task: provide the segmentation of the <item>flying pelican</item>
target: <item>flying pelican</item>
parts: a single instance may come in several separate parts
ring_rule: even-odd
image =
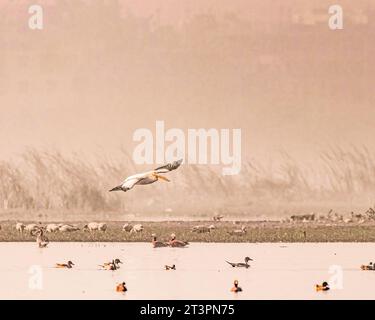
[[[151,171],[133,175],[126,178],[122,184],[110,190],[110,192],[117,191],[123,191],[125,192],[131,189],[136,185],[145,185],[154,183],[160,179],[169,182],[170,180],[160,174],[169,172],[178,168],[182,162],[182,158],[181,160],[175,161],[166,165],[157,168]]]

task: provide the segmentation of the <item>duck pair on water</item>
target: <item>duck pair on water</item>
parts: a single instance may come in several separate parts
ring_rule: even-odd
[[[121,264],[123,263],[119,260],[121,259],[115,259],[110,262],[107,262],[99,266],[106,270],[116,270],[120,268],[119,264]],[[66,262],[68,263],[56,263],[55,267],[58,268],[64,268],[71,269],[75,264],[71,261]]]
[[[234,281],[234,285],[231,289],[231,292],[235,292],[236,293],[241,292],[243,291],[241,287],[239,287],[239,283],[238,280],[236,280]],[[124,281],[116,286],[116,291],[119,292],[125,292],[127,291],[126,284]]]
[[[166,242],[162,242],[157,240],[157,238],[155,234],[152,235],[153,238],[152,243],[154,248],[166,247],[170,246],[171,247],[184,247],[188,245],[189,245],[189,243],[185,241],[177,240],[175,234],[172,234],[171,237],[170,241]]]

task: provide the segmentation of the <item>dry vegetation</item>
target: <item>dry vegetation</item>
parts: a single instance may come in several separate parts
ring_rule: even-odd
[[[136,188],[128,193],[114,194],[106,191],[118,183],[124,178],[140,169],[132,164],[131,157],[124,152],[122,160],[117,162],[109,159],[102,159],[92,162],[72,156],[65,156],[57,152],[43,152],[32,150],[25,153],[17,161],[0,161],[0,206],[3,219],[19,219],[18,214],[24,212],[32,218],[46,221],[61,219],[65,213],[66,220],[71,219],[74,212],[75,220],[98,217],[108,221],[122,219],[124,214],[131,213],[145,214],[151,216],[187,216],[198,218],[211,218],[213,214],[235,215],[249,218],[264,215],[276,217],[285,217],[294,214],[306,214],[312,211],[325,214],[333,207],[342,215],[350,216],[351,211],[362,213],[374,204],[375,178],[375,161],[373,155],[365,148],[346,151],[339,148],[333,148],[322,153],[319,162],[313,168],[300,164],[286,154],[282,154],[276,165],[259,164],[254,161],[243,164],[241,174],[237,176],[223,176],[212,168],[188,165],[173,173],[172,182],[168,184],[159,183],[142,189]]]

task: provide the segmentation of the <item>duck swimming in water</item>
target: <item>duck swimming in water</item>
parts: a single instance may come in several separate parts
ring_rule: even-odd
[[[235,293],[239,292],[242,292],[242,288],[240,287],[239,286],[238,280],[236,280],[234,281],[234,285],[231,289],[231,292],[237,292]]]
[[[116,286],[116,291],[119,292],[125,292],[127,291],[126,284],[127,283],[123,282],[119,284]]]
[[[165,265],[165,269],[168,270],[176,270],[176,266],[174,264],[171,266]]]
[[[177,241],[176,236],[173,232],[173,234],[171,234],[171,238],[169,242],[169,245],[172,247],[184,247],[188,245],[189,245],[189,243],[185,241],[178,240]]]
[[[119,264],[121,264],[123,263],[119,260],[121,259],[116,258],[115,260],[112,260],[112,262],[107,262],[102,265],[99,266],[106,270],[116,270],[120,268]]]
[[[234,263],[226,261],[229,264],[233,267],[243,267],[248,268],[251,266],[247,263],[250,261],[252,261],[254,260],[248,257],[245,257],[244,261],[246,262],[244,263]]]
[[[361,265],[361,269],[364,270],[375,270],[375,264],[374,266],[373,262],[371,262],[367,265]]]
[[[330,290],[329,286],[327,282],[323,282],[322,285],[318,285],[318,283],[315,287],[317,292],[318,291],[326,291]]]
[[[166,247],[170,245],[169,244],[164,242],[158,241],[157,242],[157,238],[155,234],[152,234],[153,239],[152,242],[154,248]]]
[[[56,266],[54,267],[59,268],[66,268],[71,269],[74,264],[72,261],[68,261],[66,264],[56,263]]]
[[[104,265],[100,265],[100,267],[101,267],[105,270],[109,270],[113,271],[118,269],[117,268],[115,264],[113,263],[109,263],[111,264]]]

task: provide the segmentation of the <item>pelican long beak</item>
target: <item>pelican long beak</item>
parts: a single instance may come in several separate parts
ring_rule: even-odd
[[[165,181],[170,182],[170,180],[165,177],[160,175],[156,175],[157,178]]]
[[[122,187],[120,186],[118,186],[110,190],[109,191],[109,192],[118,191],[122,191]]]

